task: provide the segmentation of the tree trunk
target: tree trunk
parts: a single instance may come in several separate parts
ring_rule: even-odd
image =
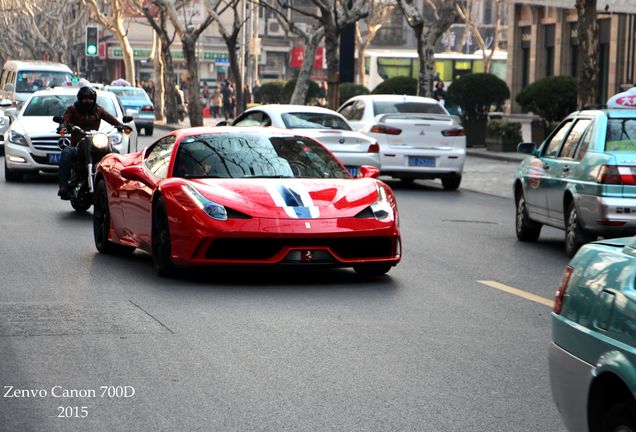
[[[291,97],[290,104],[304,105],[306,98],[308,89],[308,85],[311,73],[313,69],[313,65],[319,42],[323,35],[316,33],[314,33],[306,44],[302,66],[301,66],[293,93]]]
[[[164,120],[165,93],[164,74],[164,68],[163,57],[161,53],[162,47],[162,43],[158,35],[154,39],[154,56],[153,60],[154,78],[154,98],[153,102],[155,108],[156,120]]]
[[[587,105],[595,105],[598,101],[597,89],[598,79],[598,58],[599,54],[598,35],[598,25],[596,17],[597,0],[577,0],[576,7],[578,16],[577,31],[578,46],[579,52],[577,67],[577,71],[578,101],[580,106]]]
[[[188,90],[188,111],[191,127],[203,126],[203,121],[201,109],[199,84],[198,65],[196,54],[196,41],[189,35],[184,35],[182,42],[184,57],[188,74],[188,80],[187,84]]]
[[[128,38],[121,35],[117,32],[113,32],[118,41],[122,49],[122,53],[125,69],[125,78],[132,86],[136,86],[135,73],[135,68],[132,48],[128,40]]]
[[[166,122],[169,124],[173,124],[178,123],[178,108],[177,93],[175,88],[176,82],[174,82],[174,71],[173,60],[171,55],[169,42],[162,40],[161,47],[161,54],[164,66],[163,77],[165,96],[164,113],[166,117]]]
[[[435,37],[430,28],[425,31],[423,25],[414,28],[417,39],[417,48],[420,65],[417,96],[432,97],[434,81],[434,67]]]
[[[242,77],[240,73],[239,60],[235,48],[238,36],[238,32],[234,31],[225,41],[228,50],[228,54],[230,73],[234,82],[234,87],[235,103],[233,115],[236,117],[242,111],[243,105],[243,88]]]
[[[338,100],[339,86],[339,34],[336,28],[325,28],[325,47],[327,63],[327,79],[328,83],[327,98],[329,108],[333,110],[337,110],[339,102]]]

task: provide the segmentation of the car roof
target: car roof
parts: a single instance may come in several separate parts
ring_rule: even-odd
[[[57,71],[72,72],[69,66],[62,63],[50,62],[42,60],[31,60],[27,61],[19,60],[7,60],[5,63],[4,68],[9,68],[10,66],[14,66],[17,68],[23,68],[27,67],[32,70],[40,70],[56,72]]]
[[[439,102],[433,98],[417,96],[409,95],[383,94],[371,94],[367,95],[359,95],[351,98],[348,100],[360,99],[360,100],[383,101],[401,101],[418,102],[435,104],[439,104]]]
[[[145,91],[144,89],[140,87],[130,86],[119,86],[107,85],[109,86],[104,86],[104,89],[108,91],[115,90],[132,90]]]
[[[39,90],[33,93],[32,96],[51,95],[77,95],[79,88],[75,87],[67,87],[61,86],[63,87],[54,87],[47,89]],[[112,93],[108,93],[97,89],[94,89],[97,95],[100,96],[110,97],[114,96]]]
[[[267,105],[262,105],[251,108],[245,111],[250,111],[261,110],[281,114],[281,113],[294,112],[323,113],[335,115],[340,116],[340,114],[330,109],[316,106],[312,106],[289,104],[265,104]]]
[[[273,127],[246,127],[224,126],[217,127],[204,126],[200,127],[195,127],[179,129],[171,132],[175,137],[183,139],[191,136],[195,136],[203,134],[245,134],[265,136],[269,137],[274,136],[283,136],[287,137],[298,136],[305,138],[309,138],[299,134],[294,133],[288,129],[277,128]]]

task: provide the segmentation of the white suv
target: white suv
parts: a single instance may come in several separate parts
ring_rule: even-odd
[[[59,166],[60,150],[58,146],[59,135],[55,132],[58,124],[53,121],[53,116],[62,116],[68,106],[73,104],[77,99],[77,88],[54,88],[33,93],[25,103],[5,135],[5,181],[16,181],[21,180],[24,174],[42,171],[51,172],[57,172]],[[133,128],[133,133],[128,136],[119,132],[111,125],[102,121],[100,129],[108,134],[118,152],[126,153],[137,148],[137,134],[132,121],[126,124]],[[125,112],[117,98],[113,93],[97,91],[97,103],[122,122]]]

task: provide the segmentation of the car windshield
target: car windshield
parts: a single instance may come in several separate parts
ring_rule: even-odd
[[[31,116],[63,116],[65,111],[68,106],[74,104],[77,100],[76,94],[66,94],[64,95],[48,95],[34,96],[31,98],[22,115],[26,117]],[[98,96],[97,103],[105,109],[110,114],[116,117],[117,115],[112,97]]]
[[[71,80],[72,74],[68,72],[35,71],[21,71],[17,73],[16,86],[16,92],[23,93],[32,93],[36,91],[62,85]]]
[[[636,151],[636,118],[609,118],[606,134],[606,138],[605,151]]]
[[[402,113],[433,114],[447,114],[443,107],[436,103],[431,103],[407,101],[378,101],[373,102],[374,112],[375,115],[385,114]]]
[[[348,130],[352,130],[350,126],[340,117],[332,114],[326,113],[297,112],[295,113],[285,113],[281,115],[283,121],[286,127],[292,129],[327,129]]]
[[[116,94],[120,99],[125,100],[123,99],[132,100],[140,100],[149,101],[149,98],[144,90],[140,88],[108,88],[109,91]]]
[[[331,154],[318,143],[302,137],[266,136],[255,134],[207,134],[184,138],[179,147],[175,162],[173,176],[189,178],[350,178],[349,174]]]

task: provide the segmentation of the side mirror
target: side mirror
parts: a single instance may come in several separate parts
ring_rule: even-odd
[[[517,148],[517,152],[525,154],[531,155],[535,154],[537,148],[535,143],[533,142],[522,142],[518,144]]]
[[[64,121],[62,116],[53,116],[53,121],[60,124]]]
[[[358,178],[377,178],[380,174],[380,169],[374,166],[368,165],[362,165],[359,169]]]
[[[227,126],[229,125],[227,121],[226,120],[222,120],[218,122],[214,125],[217,127],[223,126]]]
[[[128,123],[133,121],[133,117],[129,115],[127,115],[122,118],[122,123]],[[129,111],[128,109],[127,112]]]
[[[142,183],[147,186],[151,187],[152,183],[150,179],[143,169],[137,166],[129,166],[121,169],[120,173],[123,178],[130,181],[137,181]]]

